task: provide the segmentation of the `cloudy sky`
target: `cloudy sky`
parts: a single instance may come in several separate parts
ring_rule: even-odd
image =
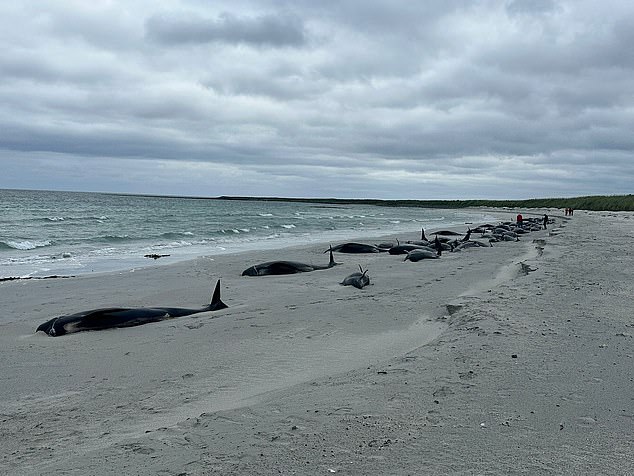
[[[0,2],[0,187],[210,196],[229,195],[434,199],[556,197],[634,192],[634,2],[627,0],[425,0],[343,1],[144,0],[29,0]]]

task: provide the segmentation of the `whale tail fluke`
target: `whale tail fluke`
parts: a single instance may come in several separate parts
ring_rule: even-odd
[[[210,310],[218,310],[223,309],[229,307],[221,300],[220,293],[220,279],[218,279],[212,297],[210,305],[208,306]]]
[[[359,268],[361,274],[360,279],[363,279],[367,273],[368,271],[368,269],[364,270],[363,269],[361,265],[362,264],[358,264]]]

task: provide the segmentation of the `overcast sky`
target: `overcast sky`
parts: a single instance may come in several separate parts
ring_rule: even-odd
[[[210,196],[227,195],[433,199],[557,197],[634,192],[634,2],[627,0],[516,0],[254,1],[158,0],[41,0],[0,2],[0,187]]]

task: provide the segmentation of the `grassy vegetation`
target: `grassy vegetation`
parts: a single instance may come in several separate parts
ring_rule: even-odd
[[[505,207],[517,209],[536,208],[572,208],[576,210],[611,211],[634,211],[634,195],[592,196],[587,196],[567,198],[551,198],[520,200],[391,200],[357,199],[315,198],[250,197],[223,196],[218,199],[230,200],[278,201],[329,204],[365,204],[381,206],[393,206],[439,208],[494,207]]]

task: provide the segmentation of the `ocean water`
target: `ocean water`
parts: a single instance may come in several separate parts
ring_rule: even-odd
[[[69,192],[0,190],[0,277],[18,277],[57,275],[72,275],[130,269],[151,265],[171,263],[197,257],[261,249],[270,249],[313,242],[337,241],[352,237],[412,232],[424,227],[429,229],[493,220],[485,214],[462,210],[451,211],[445,210],[357,205],[331,205],[285,202],[242,201]],[[169,256],[156,261],[145,258],[145,254],[165,254]]]

